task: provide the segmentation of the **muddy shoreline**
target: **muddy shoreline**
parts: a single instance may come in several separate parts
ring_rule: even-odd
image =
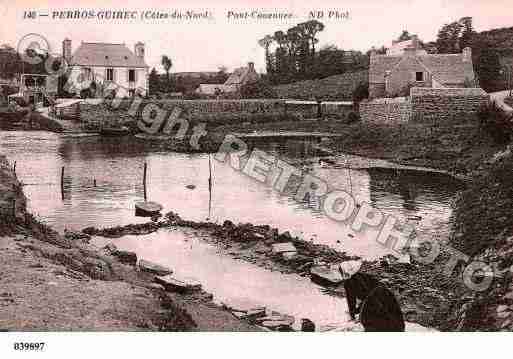
[[[212,302],[212,295],[203,291],[182,294],[169,292],[154,282],[155,274],[142,271],[119,255],[114,255],[105,249],[100,249],[88,244],[88,236],[69,232],[62,236],[26,211],[26,199],[11,164],[0,155],[0,211],[0,248],[4,262],[0,279],[3,289],[0,299],[2,303],[0,310],[0,330],[111,330],[194,331],[198,330],[231,331],[258,331],[262,329],[234,317],[231,313]],[[41,303],[48,303],[30,317],[18,317],[15,313],[22,313],[19,307],[36,308]],[[98,290],[103,290],[101,297],[108,302],[96,305]],[[76,317],[75,312],[87,313],[87,316]],[[9,203],[16,203],[15,208],[4,205]]]
[[[186,228],[203,240],[217,247],[222,253],[272,271],[278,271],[285,274],[293,273],[305,277],[309,277],[316,283],[323,286],[325,294],[343,298],[345,295],[343,285],[330,283],[311,277],[310,268],[315,264],[334,264],[359,258],[324,245],[316,244],[291,236],[289,232],[279,233],[277,229],[266,225],[236,224],[226,220],[222,225],[209,222],[198,222],[185,220],[175,213],[171,212],[157,222],[100,229],[89,227],[82,231],[90,235],[112,238],[118,238],[128,235],[144,235],[160,230],[166,230],[178,228]],[[466,301],[471,299],[471,294],[459,283],[457,278],[448,278],[442,274],[444,262],[431,265],[423,265],[414,261],[410,263],[400,263],[390,255],[373,261],[363,261],[361,271],[373,274],[395,293],[401,304],[407,321],[440,330],[451,330],[450,313],[463,297]],[[296,253],[290,257],[273,251],[273,244],[290,243],[295,247]]]

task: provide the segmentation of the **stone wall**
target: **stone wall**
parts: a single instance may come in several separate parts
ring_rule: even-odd
[[[411,102],[406,98],[383,98],[370,101],[366,100],[361,102],[359,106],[360,115],[362,121],[372,123],[388,123],[392,124],[405,123],[409,121],[411,117]]]
[[[467,117],[478,112],[481,106],[485,104],[489,101],[489,96],[485,91],[480,88],[416,88],[411,89],[410,94],[413,119],[421,121],[424,120],[448,120]]]
[[[276,99],[234,100],[181,100],[163,99],[154,101],[143,100],[138,107],[136,117],[141,118],[142,112],[146,105],[153,104],[164,111],[169,115],[174,108],[181,108],[180,117],[193,121],[215,124],[252,121],[265,119],[270,121],[284,119],[284,117],[302,119],[318,118],[318,102],[306,101],[292,101]],[[131,102],[127,99],[121,102],[114,111],[105,104],[91,104],[81,103],[80,108],[82,122],[95,123],[99,120],[106,121],[112,119],[119,120],[124,123],[134,120],[130,113],[133,107]],[[352,102],[321,102],[321,110],[323,115],[334,116],[345,118],[352,109]]]

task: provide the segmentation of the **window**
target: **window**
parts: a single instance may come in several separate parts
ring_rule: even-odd
[[[424,73],[422,72],[416,72],[416,81],[424,81],[424,75],[423,77]]]
[[[106,71],[106,77],[107,81],[114,81],[114,69],[110,68],[109,67]]]
[[[130,82],[135,82],[135,71],[136,70],[130,69],[128,73],[129,81]]]

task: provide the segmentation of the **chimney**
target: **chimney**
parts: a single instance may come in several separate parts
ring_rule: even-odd
[[[462,52],[462,58],[463,62],[471,62],[472,60],[472,49],[469,47],[465,47]]]
[[[254,68],[254,62],[248,62],[248,67],[250,71],[255,71]]]
[[[62,55],[65,61],[69,63],[71,59],[71,47],[72,43],[70,39],[66,38],[63,40],[62,49]]]
[[[134,52],[136,56],[142,59],[144,59],[145,55],[145,47],[144,43],[140,42],[137,42],[134,46]]]

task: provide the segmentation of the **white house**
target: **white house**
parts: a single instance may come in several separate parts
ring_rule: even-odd
[[[145,62],[145,45],[140,42],[136,43],[133,52],[124,44],[106,43],[98,43],[82,42],[78,48],[72,53],[72,43],[70,39],[63,40],[63,57],[70,68],[68,79],[68,83],[72,92],[79,93],[82,89],[90,88],[92,82],[97,89],[110,90],[115,90],[116,97],[120,97],[133,96],[136,92],[144,96],[147,94],[149,86],[148,81],[148,66]]]

